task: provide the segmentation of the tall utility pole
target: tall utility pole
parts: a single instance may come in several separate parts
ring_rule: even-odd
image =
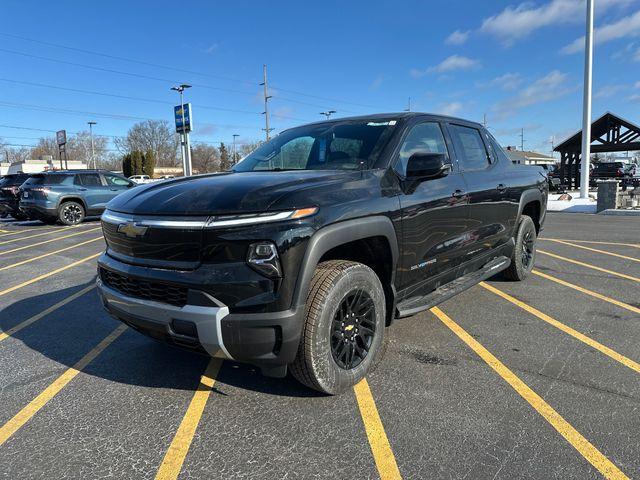
[[[483,125],[486,129],[487,127],[487,118],[486,114],[487,113],[483,114]]]
[[[580,198],[588,198],[591,136],[591,117],[592,83],[593,45],[594,11],[594,0],[587,0],[586,24],[585,47],[584,84],[583,111],[582,145],[581,154],[581,170],[580,193]]]
[[[264,96],[264,110],[263,114],[265,115],[265,127],[264,129],[266,133],[266,141],[270,141],[270,133],[273,129],[270,128],[269,123],[269,119],[268,100],[272,98],[272,97],[268,95],[267,72],[267,66],[265,63],[263,66],[263,83],[259,84],[263,86]]]
[[[236,140],[239,135],[240,134],[233,134],[232,153],[232,162],[235,164],[237,161],[237,155],[236,144]]]
[[[86,123],[88,123],[90,130],[91,153],[91,161],[93,164],[94,168],[97,168],[96,159],[95,161],[94,142],[92,130],[93,125],[95,125],[98,123],[94,121],[90,121]]]
[[[520,136],[521,138],[521,151],[524,151],[524,128],[523,129],[522,127]]]
[[[411,108],[411,97],[408,97],[407,109],[406,107],[405,111],[407,112],[411,112],[412,111]]]
[[[184,90],[192,86],[188,84],[182,84],[178,86],[171,87],[171,89],[180,93],[180,103],[182,120],[181,143],[181,147],[183,170],[184,176],[191,176],[191,160],[189,138],[185,123],[184,106],[183,94]]]

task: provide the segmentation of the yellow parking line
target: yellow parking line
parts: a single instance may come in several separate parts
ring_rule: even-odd
[[[67,265],[51,271],[12,287],[0,291],[0,296],[2,296],[41,280],[76,266],[98,257],[102,252],[97,253],[89,256]]]
[[[468,346],[544,418],[561,435],[592,465],[607,479],[629,479],[624,473],[583,436],[554,409],[508,368],[468,333],[437,307],[433,307],[430,311]]]
[[[103,237],[101,236],[79,243],[57,250],[50,252],[34,257],[12,264],[2,267],[0,267],[0,271],[2,271],[17,267],[52,255],[56,254],[72,249],[103,239]]]
[[[546,279],[591,296],[620,307],[635,313],[640,314],[640,308],[634,306],[609,297],[599,293],[571,283],[550,275],[544,273],[534,269],[532,273]]]
[[[100,227],[90,229],[62,236],[28,245],[0,252],[0,256],[31,248],[45,244],[84,234],[91,232],[102,229]]]
[[[640,259],[602,250],[584,246],[576,243],[572,243],[567,241],[553,239],[549,239],[549,241],[570,246],[597,253],[601,254],[615,257],[635,262],[640,262]]]
[[[167,451],[156,475],[156,479],[168,480],[177,478],[181,470],[182,466],[191,444],[205,407],[211,391],[215,383],[222,361],[216,358],[212,358],[209,363],[204,373],[201,377],[200,382],[180,425]]]
[[[549,252],[543,250],[537,249],[537,253],[545,255],[574,264],[598,271],[622,278],[636,282],[640,282],[640,278],[613,271],[582,262],[568,258]]]
[[[122,325],[117,328],[88,353],[84,356],[72,367],[68,369],[52,383],[41,393],[21,410],[12,418],[0,428],[0,447],[11,437],[54,397],[92,361],[106,348],[122,334],[127,329],[126,325]]]
[[[65,231],[71,229],[80,228],[77,226],[71,226],[67,227],[58,228],[54,230],[27,236],[4,241],[0,242],[0,245],[2,245],[19,241],[51,234],[62,231]]]
[[[387,437],[368,384],[365,378],[353,387],[361,415],[377,469],[380,476],[381,480],[394,479],[402,479],[397,465],[396,460]]]
[[[581,243],[604,245],[625,246],[640,249],[640,244],[615,242],[597,241],[584,240],[564,239],[538,237],[539,240],[568,242]]]
[[[37,230],[39,231],[56,229],[60,229],[60,227],[36,227],[38,228],[33,228],[21,230],[14,231],[9,233],[6,233],[2,235],[0,235],[0,237],[4,237],[16,234],[24,233]],[[2,232],[8,232],[10,231],[6,230]]]
[[[4,332],[0,332],[0,342],[12,335],[32,324],[49,314],[69,303],[95,288],[95,284],[92,284],[49,307],[43,311],[25,320]]]
[[[547,323],[591,347],[618,362],[640,374],[640,364],[585,335],[566,325],[550,316],[531,306],[500,290],[484,282],[479,283],[484,288],[526,311]]]

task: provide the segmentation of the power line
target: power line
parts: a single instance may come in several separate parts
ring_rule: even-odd
[[[12,125],[0,124],[0,128],[6,128],[49,133],[55,134],[57,130],[44,129]],[[220,145],[218,144],[224,140],[194,140],[193,143],[211,145]],[[122,135],[98,134],[94,134],[94,137],[99,137],[119,139],[124,139],[127,137]],[[17,138],[38,140],[46,137],[21,137],[0,135],[0,138]],[[66,132],[72,135],[78,135],[87,132],[80,132],[68,131]],[[245,145],[252,144],[252,142],[235,142],[239,145]]]
[[[249,81],[241,80],[236,78],[213,74],[204,73],[186,69],[145,61],[139,60],[91,50],[43,41],[8,33],[0,32],[0,35],[7,37],[31,42],[39,44],[83,53],[137,64],[181,72],[233,82],[245,84],[249,86],[255,84],[255,81]]]
[[[0,48],[1,52],[57,63],[74,66],[82,68],[128,76],[132,77],[169,83],[179,83],[179,81],[174,79],[169,79],[119,70],[63,60],[4,48]],[[276,91],[287,92],[296,95],[328,101],[333,103],[354,105],[364,108],[369,108],[380,109],[380,107],[371,105],[315,95],[288,89],[277,87],[271,87]],[[255,96],[255,92],[250,92],[208,85],[199,83],[191,82],[194,87],[222,91],[229,93],[236,93],[251,96]],[[277,95],[275,97],[282,101],[296,103],[303,103],[300,101]],[[194,74],[206,76],[205,74],[189,71]],[[125,60],[138,63],[140,62],[130,59]],[[327,105],[314,105],[323,108]],[[166,66],[162,68],[173,69],[172,67]],[[94,54],[102,56],[104,55],[96,52]],[[117,57],[123,59],[125,57]],[[146,64],[146,62],[141,63]],[[241,83],[246,84],[246,82]]]

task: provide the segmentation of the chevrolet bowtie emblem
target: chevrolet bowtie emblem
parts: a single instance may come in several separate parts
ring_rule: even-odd
[[[129,223],[119,224],[117,231],[126,235],[127,237],[134,238],[143,236],[146,232],[148,228],[147,226],[137,225],[133,222],[127,222]]]

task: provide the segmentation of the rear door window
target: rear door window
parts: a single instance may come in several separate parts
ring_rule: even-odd
[[[81,185],[89,187],[94,187],[103,186],[100,178],[99,174],[95,173],[82,173],[76,175],[76,182],[79,181]]]
[[[475,128],[452,124],[450,127],[451,135],[457,155],[460,166],[463,171],[481,170],[488,168],[491,162],[487,151],[479,130]]]

